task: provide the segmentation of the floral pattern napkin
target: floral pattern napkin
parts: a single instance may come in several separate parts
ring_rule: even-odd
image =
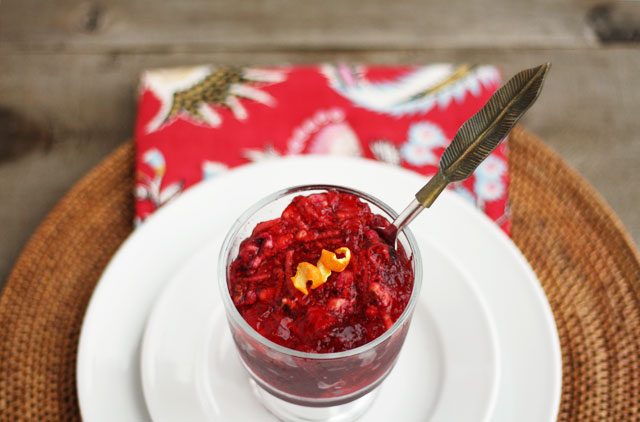
[[[295,154],[335,154],[357,156],[402,166],[428,176],[435,174],[440,157],[459,127],[484,104],[501,83],[501,73],[496,67],[441,64],[418,66],[327,65],[261,68],[213,66],[201,66],[146,71],[142,76],[135,136],[137,149],[136,222],[140,223],[157,209],[203,179],[214,177],[236,166],[267,159],[277,159]],[[507,197],[508,174],[505,144],[501,144],[478,168],[471,178],[449,186],[484,212],[504,230],[509,233]]]

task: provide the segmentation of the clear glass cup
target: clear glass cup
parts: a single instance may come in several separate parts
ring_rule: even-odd
[[[234,305],[228,290],[228,278],[230,265],[237,256],[240,243],[249,236],[258,223],[279,217],[295,196],[324,192],[330,189],[354,195],[369,205],[372,211],[392,221],[397,215],[392,209],[381,201],[369,195],[352,189],[327,185],[308,185],[284,189],[261,200],[240,216],[229,232],[223,244],[219,259],[219,285],[233,339],[243,364],[249,375],[253,391],[267,409],[283,421],[329,421],[338,422],[354,420],[365,412],[374,401],[378,387],[394,366],[406,336],[421,287],[422,279],[422,264],[416,240],[407,228],[399,234],[398,240],[413,265],[414,281],[412,293],[405,310],[391,328],[372,341],[360,347],[337,353],[308,353],[286,348],[265,338],[245,321]]]

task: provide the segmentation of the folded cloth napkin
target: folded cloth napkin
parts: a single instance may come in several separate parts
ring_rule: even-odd
[[[422,66],[327,65],[260,68],[215,66],[201,66],[147,71],[142,76],[135,136],[137,148],[136,221],[141,222],[158,208],[192,185],[236,166],[256,161],[295,154],[338,154],[364,157],[405,167],[428,176],[435,174],[440,156],[461,125],[485,103],[501,84],[501,73],[496,67],[437,64]],[[471,178],[461,183],[454,183],[450,187],[483,211],[508,233],[509,221],[507,202],[508,173],[503,143],[478,168]]]

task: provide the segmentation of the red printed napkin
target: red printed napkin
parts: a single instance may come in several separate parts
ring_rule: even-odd
[[[142,76],[135,133],[137,146],[136,221],[141,221],[192,185],[236,166],[265,159],[296,154],[336,154],[356,156],[382,161],[405,167],[428,176],[436,173],[440,156],[460,126],[481,107],[501,84],[501,72],[494,66],[456,66],[448,64],[435,64],[423,66],[328,65],[263,68],[240,68],[217,66],[204,66],[147,71]],[[502,143],[478,168],[471,179],[449,186],[484,212],[508,233],[509,223],[507,200],[508,173],[505,147]]]

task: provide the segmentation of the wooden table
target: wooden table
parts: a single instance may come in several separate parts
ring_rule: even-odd
[[[68,0],[6,0],[0,4],[0,238],[0,286],[31,233],[66,190],[103,157],[133,134],[137,77],[144,68],[204,63],[249,64],[261,65],[329,61],[389,63],[469,62],[497,64],[508,76],[525,67],[551,60],[553,67],[542,97],[524,120],[524,125],[542,137],[597,188],[625,223],[636,243],[640,243],[640,188],[636,180],[640,156],[640,2],[622,1],[605,4],[590,0],[553,1],[549,0],[469,2],[465,0],[406,1],[350,0],[308,2],[279,0],[230,2],[219,1],[115,0],[108,2]]]

